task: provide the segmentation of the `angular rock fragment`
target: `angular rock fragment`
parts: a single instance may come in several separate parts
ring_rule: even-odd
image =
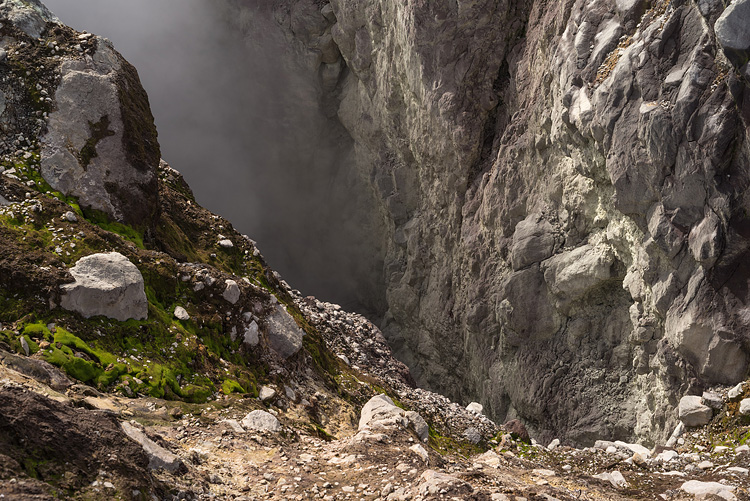
[[[174,454],[160,446],[146,436],[143,432],[127,422],[122,422],[121,425],[123,431],[133,440],[142,446],[149,459],[149,469],[163,469],[171,473],[178,472],[183,466],[182,461]]]
[[[701,396],[684,396],[680,401],[678,409],[679,418],[686,426],[691,427],[702,426],[708,424],[712,418],[713,412],[711,408],[701,403]]]

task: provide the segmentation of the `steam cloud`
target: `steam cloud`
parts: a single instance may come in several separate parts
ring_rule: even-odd
[[[362,221],[340,217],[350,212],[346,203],[358,194],[349,192],[345,159],[351,147],[349,136],[319,110],[315,82],[305,81],[296,70],[292,55],[267,7],[257,6],[253,25],[262,27],[269,32],[255,34],[251,40],[224,17],[222,3],[199,0],[45,0],[48,7],[67,25],[109,38],[118,50],[137,68],[153,109],[164,159],[184,175],[202,205],[232,221],[236,228],[255,239],[269,262],[293,287],[349,308],[373,313],[376,294],[366,288],[376,282],[377,257]],[[361,301],[363,296],[370,298],[367,305]]]

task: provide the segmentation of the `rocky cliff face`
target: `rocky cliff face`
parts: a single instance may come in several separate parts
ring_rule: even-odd
[[[736,383],[747,375],[749,351],[747,189],[750,160],[747,49],[747,3],[736,0],[728,10],[721,1],[585,1],[523,2],[487,0],[444,3],[334,0],[327,2],[303,0],[279,6],[280,22],[309,61],[324,102],[337,104],[337,116],[355,142],[351,168],[360,181],[356,189],[373,197],[380,222],[386,307],[383,311],[383,331],[420,382],[460,400],[479,399],[498,421],[519,416],[541,431],[552,431],[584,443],[595,436],[660,438],[673,427],[672,410],[681,396],[711,385]]]

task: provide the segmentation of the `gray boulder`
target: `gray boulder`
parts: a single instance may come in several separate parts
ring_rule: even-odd
[[[266,319],[266,326],[268,341],[271,348],[280,356],[285,359],[289,358],[298,352],[302,346],[302,341],[305,334],[303,330],[299,327],[294,319],[286,310],[282,305],[277,304],[273,312]]]
[[[704,392],[702,396],[702,403],[707,406],[713,408],[711,409],[720,410],[723,406],[724,402],[720,394],[713,392]]]
[[[712,418],[713,412],[711,408],[702,404],[702,400],[700,396],[684,396],[680,401],[678,409],[679,419],[688,427],[702,426],[708,424]]]
[[[277,418],[268,412],[261,410],[255,410],[246,415],[246,416],[241,422],[242,426],[246,429],[261,431],[278,432],[283,428]]]
[[[155,129],[145,93],[140,85],[136,71],[120,56],[106,39],[97,38],[97,52],[90,57],[64,60],[60,67],[60,83],[54,94],[55,106],[49,116],[46,134],[41,137],[41,174],[53,189],[78,198],[80,205],[102,211],[118,221],[141,226],[150,224],[158,210],[158,191],[156,168],[159,164],[160,155]]]
[[[122,254],[115,252],[90,255],[82,258],[69,270],[75,281],[61,286],[63,293],[60,305],[65,309],[78,312],[86,318],[101,315],[121,321],[130,319],[143,320],[148,317],[148,306],[143,277],[137,267]]]
[[[715,23],[715,31],[718,40],[730,60],[739,67],[745,64],[750,56],[750,23],[750,0],[734,0],[726,9]]]
[[[6,352],[0,351],[0,363],[7,367],[23,374],[44,384],[57,391],[64,391],[73,384],[67,376],[56,367],[43,360],[19,356]]]
[[[153,470],[159,469],[163,469],[168,472],[173,473],[177,472],[183,465],[182,461],[174,454],[160,446],[146,436],[143,432],[127,422],[122,422],[121,426],[126,435],[136,442],[140,444],[149,459],[149,468]]]

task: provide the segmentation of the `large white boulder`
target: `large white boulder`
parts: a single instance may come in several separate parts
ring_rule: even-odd
[[[88,255],[82,258],[69,270],[75,281],[61,286],[63,293],[60,305],[65,309],[78,312],[86,318],[101,315],[121,321],[130,319],[143,320],[148,317],[148,306],[143,277],[137,267],[122,254],[115,252]]]
[[[368,429],[399,427],[409,427],[413,429],[421,441],[427,441],[429,434],[429,426],[425,421],[417,412],[411,411],[405,411],[394,404],[393,400],[385,394],[380,394],[371,398],[362,408],[358,429],[360,431]]]

